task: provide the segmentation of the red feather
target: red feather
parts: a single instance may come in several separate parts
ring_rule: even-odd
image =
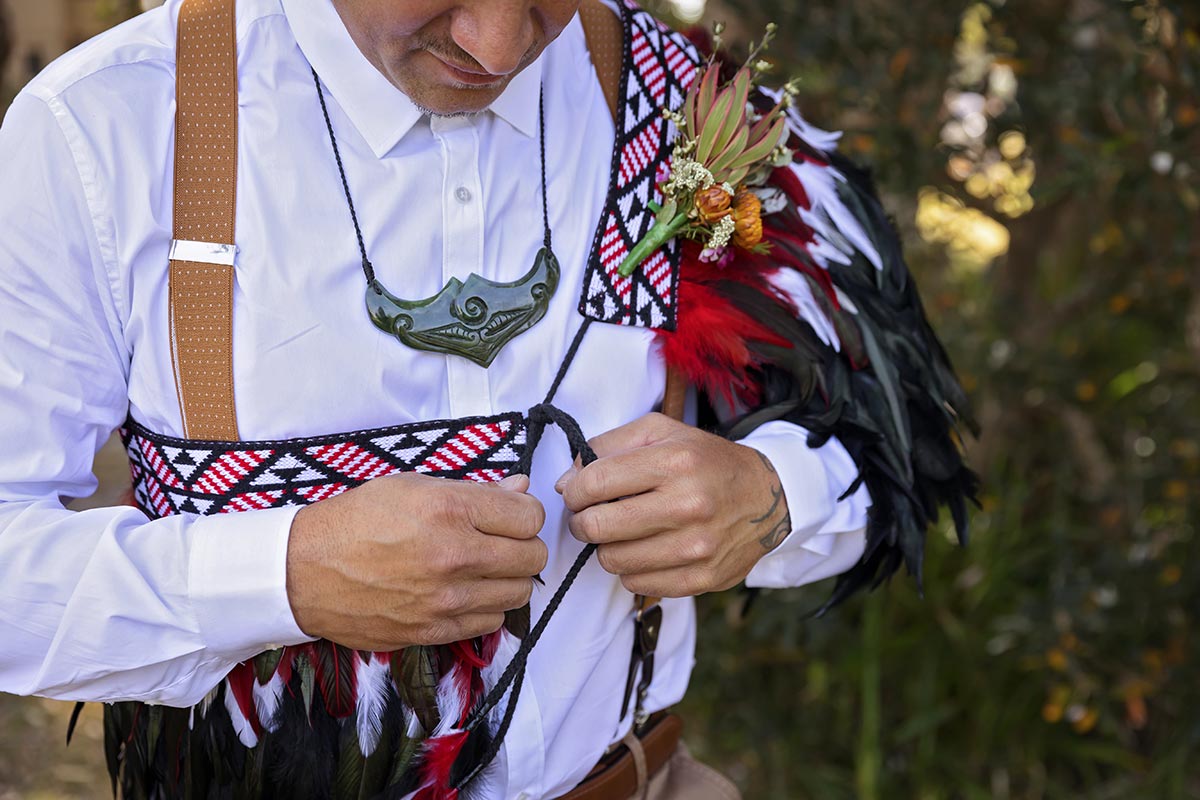
[[[239,663],[227,676],[229,689],[232,691],[238,707],[250,723],[255,735],[261,735],[262,729],[254,703],[253,696],[253,686],[256,680],[252,661]]]
[[[457,800],[458,791],[449,787],[451,770],[468,738],[467,731],[458,731],[430,740],[426,743],[424,758],[422,764],[422,789],[415,795],[420,800]]]
[[[790,200],[800,208],[807,210],[811,209],[811,201],[805,188],[799,178],[790,167],[783,166],[772,171],[769,182],[784,192]]]
[[[414,796],[414,800],[457,800],[459,794],[457,789],[438,789],[434,787],[426,787],[417,791]]]
[[[757,399],[758,390],[748,372],[758,363],[749,346],[754,341],[788,347],[788,342],[737,308],[714,288],[685,276],[681,279],[678,291],[679,312],[677,329],[673,332],[660,332],[658,338],[665,362],[683,373],[691,383],[712,395],[724,398],[727,403],[732,402],[735,394],[746,403]]]
[[[493,662],[505,631],[502,629],[481,637],[481,655],[484,662],[483,667],[489,666]]]
[[[465,640],[451,643],[448,646],[451,651],[459,662],[469,667],[478,669],[487,666],[487,662],[481,655],[476,646],[476,640]]]
[[[289,646],[284,648],[279,662],[276,667],[276,673],[280,678],[285,688],[289,684],[291,679],[293,662],[296,654],[296,648]]]

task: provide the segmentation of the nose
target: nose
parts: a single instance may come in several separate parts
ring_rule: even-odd
[[[477,0],[463,4],[452,20],[451,31],[452,39],[492,75],[502,76],[515,72],[522,64],[522,58],[533,46],[541,28],[535,19],[529,0]]]

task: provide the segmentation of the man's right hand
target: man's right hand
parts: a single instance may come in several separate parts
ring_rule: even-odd
[[[537,536],[546,518],[541,502],[527,492],[530,483],[526,476],[511,476],[497,486],[407,474],[382,477],[299,511],[292,524],[287,555],[287,593],[297,624],[305,633],[360,650],[391,651],[415,644],[442,644],[495,631],[502,625],[505,611],[523,606],[532,595],[532,577],[545,569],[549,551]]]

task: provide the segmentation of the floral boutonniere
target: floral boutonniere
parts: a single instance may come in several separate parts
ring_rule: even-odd
[[[765,113],[758,113],[749,102],[752,91],[771,65],[760,57],[775,35],[775,24],[770,23],[761,42],[753,46],[745,63],[728,82],[720,83],[720,64],[712,56],[697,74],[680,111],[664,110],[663,115],[674,123],[678,131],[668,180],[659,186],[664,198],[662,206],[652,206],[657,220],[644,238],[635,245],[618,269],[627,278],[652,252],[679,235],[703,243],[702,259],[717,260],[731,246],[762,253],[769,247],[762,240],[762,204],[758,193],[775,167],[790,163],[794,154],[784,146],[788,132],[783,106],[797,91],[790,81],[784,88],[783,101]],[[715,25],[714,55],[718,48],[722,25]]]

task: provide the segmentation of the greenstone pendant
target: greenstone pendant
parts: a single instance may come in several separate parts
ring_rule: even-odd
[[[405,300],[392,295],[377,279],[367,286],[366,301],[369,314],[376,327],[416,349],[464,357],[485,368],[491,364],[501,349],[516,336],[532,327],[544,317],[559,283],[560,269],[553,251],[544,246],[537,255],[534,265],[524,277],[512,283],[497,283],[472,273],[465,282],[453,277],[436,296],[416,301]]]

